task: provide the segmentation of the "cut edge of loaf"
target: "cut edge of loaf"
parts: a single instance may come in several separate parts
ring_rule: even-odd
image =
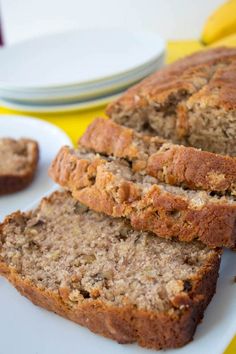
[[[13,141],[17,143],[19,142],[26,146],[27,152],[27,156],[29,159],[26,164],[25,168],[20,172],[14,171],[0,174],[0,195],[10,194],[21,190],[27,187],[32,181],[35,175],[38,163],[39,157],[39,148],[38,144],[35,140],[24,138],[17,140],[9,138],[2,138],[4,139]]]
[[[97,153],[113,156],[126,159],[132,163],[132,167],[134,171],[141,171],[143,170],[160,181],[168,184],[186,187],[192,189],[201,189],[227,195],[236,195],[236,159],[232,157],[220,155],[190,147],[173,144],[159,137],[153,137],[141,134],[129,128],[119,125],[111,120],[100,118],[96,118],[88,127],[86,131],[79,141],[80,145]]]
[[[128,90],[117,100],[111,103],[107,109],[108,116],[118,123],[135,129],[140,132],[148,129],[164,138],[170,139],[175,143],[180,143],[216,153],[226,154],[236,156],[236,150],[234,142],[236,119],[235,109],[236,105],[235,94],[235,69],[236,53],[235,48],[215,48],[207,51],[202,51],[180,60],[158,71]]]
[[[161,237],[168,238],[177,238],[182,241],[189,242],[197,238],[210,247],[227,247],[234,248],[236,243],[235,219],[236,211],[236,203],[232,197],[226,197],[210,196],[207,192],[185,190],[181,188],[158,183],[154,177],[134,173],[130,167],[127,161],[113,158],[105,158],[95,154],[86,152],[82,149],[76,151],[64,146],[52,162],[49,173],[53,180],[61,186],[70,190],[75,198],[97,212],[103,212],[114,217],[127,217],[135,229],[151,231]]]
[[[23,252],[27,252],[27,247],[34,247],[38,244],[37,233],[30,230],[39,227],[44,227],[39,217],[38,224],[34,219],[34,212],[24,213],[17,212],[7,217],[0,227],[1,243],[0,273],[10,281],[19,291],[23,295],[29,298],[33,303],[89,328],[94,332],[122,343],[130,343],[137,342],[141,346],[158,349],[163,348],[180,347],[192,340],[197,324],[201,321],[205,309],[215,292],[216,284],[220,262],[220,250],[205,250],[207,256],[191,279],[191,287],[187,286],[184,293],[182,292],[174,299],[172,311],[143,310],[129,304],[120,306],[110,305],[101,300],[88,298],[85,292],[78,302],[69,299],[67,287],[63,286],[55,291],[39,286],[27,277],[27,272],[21,277],[21,267],[16,260],[16,265],[8,264],[2,257],[2,250],[5,241],[10,243],[6,247],[12,248],[9,238],[14,240],[14,222],[17,226],[16,236],[24,232],[24,226],[20,220],[28,217],[32,222],[23,237],[29,238],[28,246],[23,244],[18,247],[26,247]],[[63,222],[58,209],[62,208],[63,213],[63,198],[69,198],[66,192],[55,192],[49,197],[43,199],[37,211],[48,206],[49,218],[47,222],[52,218],[54,204],[56,200],[56,217],[59,217],[59,223]],[[50,248],[43,251],[50,256]],[[125,242],[122,238],[118,241],[123,245]],[[6,235],[9,230],[11,235]],[[77,203],[73,199],[71,203]],[[101,215],[102,218],[110,218]],[[173,248],[173,242],[169,243]],[[185,248],[184,244],[180,247]]]

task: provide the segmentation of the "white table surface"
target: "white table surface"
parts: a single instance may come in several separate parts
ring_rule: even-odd
[[[174,39],[197,38],[199,37],[204,23],[206,19],[218,5],[224,2],[224,0],[199,0],[197,1],[185,0],[83,0],[1,0],[1,12],[5,33],[5,37],[6,43],[11,44],[24,39],[45,33],[54,32],[75,28],[108,28],[113,27],[135,29],[144,29],[158,32],[161,35],[166,39]]]

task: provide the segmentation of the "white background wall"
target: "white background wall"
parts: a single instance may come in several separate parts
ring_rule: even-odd
[[[5,41],[9,44],[37,35],[44,33],[60,31],[66,29],[100,27],[105,28],[109,27],[142,28],[153,31],[157,31],[167,39],[172,39],[195,38],[199,37],[203,24],[207,17],[223,0],[0,0],[2,18],[5,34]]]

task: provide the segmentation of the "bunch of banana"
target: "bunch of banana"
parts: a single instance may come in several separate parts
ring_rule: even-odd
[[[208,19],[204,27],[202,35],[202,42],[207,45],[214,46],[236,46],[236,0],[229,0],[219,7]]]

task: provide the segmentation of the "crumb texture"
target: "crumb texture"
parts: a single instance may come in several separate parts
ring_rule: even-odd
[[[0,138],[0,157],[1,155],[0,164],[0,194],[5,194],[14,192],[22,189],[26,187],[32,180],[34,176],[36,169],[38,161],[39,155],[39,150],[37,142],[29,139],[21,139],[17,140],[9,138]]]
[[[201,320],[205,308],[214,294],[220,259],[220,251],[211,250],[198,242],[188,244],[160,239],[150,233],[134,231],[124,219],[116,219],[91,211],[75,200],[66,192],[57,192],[47,199],[44,199],[36,210],[25,214],[17,213],[13,214],[1,225],[0,272],[10,280],[21,292],[35,303],[83,325],[95,332],[116,340],[121,343],[137,342],[144,347],[157,348],[179,347],[191,340],[197,324]]]
[[[30,164],[32,163],[33,155],[31,152],[32,150],[32,143],[28,140],[24,139],[16,140],[8,138],[2,138],[0,141],[0,154],[3,158],[0,159],[0,175],[7,174],[20,174],[25,173],[25,170],[28,169]]]
[[[90,211],[84,206],[77,202],[68,195],[59,195],[51,203],[43,202],[42,207],[31,215],[20,216],[5,226],[2,235],[1,259],[17,270],[23,277],[28,279],[41,288],[57,291],[61,288],[68,288],[70,292],[68,296],[69,300],[73,304],[84,299],[100,298],[107,303],[122,307],[128,302],[142,309],[169,310],[171,306],[171,299],[184,291],[187,280],[191,289],[191,279],[206,262],[213,252],[197,242],[189,244],[183,244],[164,240],[147,233],[142,233],[131,229],[128,223],[121,219],[113,219],[101,214]]]

